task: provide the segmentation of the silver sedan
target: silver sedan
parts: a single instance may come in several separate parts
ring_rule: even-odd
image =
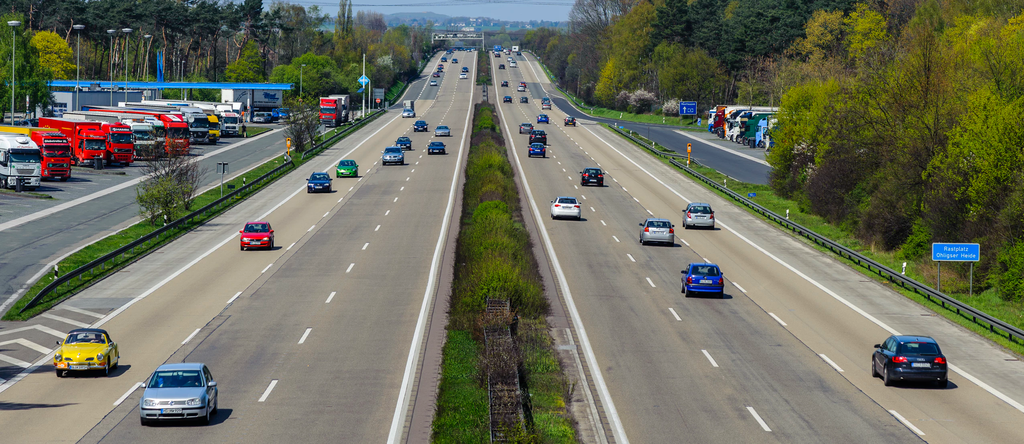
[[[651,218],[647,218],[644,222],[640,223],[641,230],[639,234],[639,241],[641,245],[654,242],[659,243],[665,243],[674,245],[674,226],[668,219]]]
[[[435,137],[442,137],[440,136],[450,137],[451,135],[449,127],[442,125],[438,125],[440,126],[435,127]]]
[[[574,218],[577,220],[581,220],[582,211],[578,200],[574,197],[557,197],[555,200],[551,201],[550,214],[552,219],[561,218]]]
[[[207,365],[200,363],[161,364],[144,385],[145,389],[139,405],[140,421],[142,425],[148,425],[159,421],[180,420],[198,420],[204,424],[209,424],[212,416],[216,415],[218,407],[218,388]]]
[[[697,227],[708,227],[713,229],[715,226],[715,218],[713,208],[707,203],[689,203],[684,211],[684,228]]]
[[[386,165],[390,163],[404,165],[404,154],[401,148],[396,146],[394,147],[387,147],[382,153],[382,165]]]

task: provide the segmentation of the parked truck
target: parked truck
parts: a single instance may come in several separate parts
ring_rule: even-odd
[[[41,185],[41,166],[42,160],[38,146],[25,134],[0,134],[0,184],[5,188],[17,188],[19,183],[29,190],[33,190]]]
[[[101,130],[106,134],[107,154],[107,159],[108,163],[119,163],[123,165],[128,165],[134,161],[134,142],[131,127],[121,122],[113,123],[101,123]]]
[[[211,142],[210,123],[206,113],[202,109],[192,106],[163,105],[149,104],[138,102],[119,102],[118,106],[123,107],[127,110],[172,113],[180,115],[188,125],[190,144],[204,144],[215,143],[215,140]]]
[[[228,111],[221,111],[221,137],[236,137],[240,136],[241,115]]]
[[[60,132],[53,129],[46,128],[9,126],[0,126],[0,132],[8,134],[20,134],[29,136],[40,150],[41,160],[41,178],[54,180],[67,181],[70,177],[71,149],[69,139]]]
[[[72,164],[96,166],[96,162],[102,162],[107,159],[107,136],[102,129],[102,123],[93,121],[78,121],[60,118],[43,117],[39,119],[39,126],[56,129],[69,139],[72,150]]]
[[[349,121],[349,114],[350,104],[349,95],[329,95],[329,97],[320,97],[320,120],[323,125],[330,127],[334,127]]]
[[[164,143],[162,134],[163,124],[157,121],[146,121],[145,117],[135,114],[93,111],[70,111],[63,113],[63,118],[74,120],[93,121],[111,123],[122,123],[129,126],[132,133],[135,158],[141,158],[145,159],[161,157],[164,149]]]
[[[155,136],[164,140],[164,153],[169,156],[180,156],[187,155],[190,151],[189,128],[181,114],[162,111],[129,110],[121,107],[97,106],[83,106],[84,111],[112,114],[122,119],[128,116],[141,119],[154,125]]]

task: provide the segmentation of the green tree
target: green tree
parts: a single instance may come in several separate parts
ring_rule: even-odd
[[[885,18],[877,12],[872,10],[865,3],[858,3],[855,10],[843,21],[848,28],[846,42],[850,56],[856,59],[864,57],[867,52],[888,38],[887,33],[887,24]]]
[[[24,17],[20,14],[9,14],[1,16],[4,21],[18,20],[23,22],[21,26],[14,28],[14,33],[0,33],[0,54],[11,54],[13,43],[15,51],[14,69],[15,73],[14,92],[14,101],[16,110],[26,111],[25,100],[27,96],[29,103],[28,112],[34,111],[36,104],[45,107],[49,105],[51,98],[48,82],[53,79],[51,72],[40,65],[38,52],[30,43],[30,37],[25,29]],[[11,82],[11,57],[1,57],[0,62],[0,84],[4,85],[0,90],[0,109],[7,111],[12,99]]]
[[[50,31],[42,31],[35,34],[32,38],[30,42],[32,46],[39,54],[39,63],[41,68],[49,71],[54,79],[68,79],[73,78],[76,67],[72,62],[72,50],[66,41],[55,33]]]
[[[239,58],[227,66],[225,73],[225,77],[228,82],[252,83],[263,82],[265,78],[263,70],[263,60],[254,41],[248,41],[243,48]]]

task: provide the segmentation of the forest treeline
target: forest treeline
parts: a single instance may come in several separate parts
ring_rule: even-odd
[[[524,45],[537,53],[566,89],[599,106],[637,112],[673,113],[676,100],[697,100],[702,110],[716,104],[781,105],[770,155],[772,189],[850,231],[873,248],[895,252],[895,257],[922,262],[929,260],[931,242],[976,242],[982,245],[982,258],[975,268],[975,288],[995,289],[1004,300],[1020,301],[1024,295],[1024,127],[1015,121],[1024,105],[1024,0],[911,0],[869,1],[667,0],[578,0],[572,11],[570,30],[537,29],[524,36]],[[650,103],[628,99],[639,94],[654,96]]]

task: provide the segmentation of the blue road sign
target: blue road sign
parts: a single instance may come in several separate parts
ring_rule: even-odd
[[[756,197],[756,193],[753,192],[749,192],[747,196],[751,198]]]
[[[695,101],[690,101],[688,102],[679,102],[679,115],[697,115],[697,105]]]
[[[980,261],[980,244],[968,243],[932,243],[932,261],[946,261],[975,262]]]
[[[366,88],[361,88],[355,92],[359,93],[363,93],[365,89]]]
[[[370,79],[364,75],[358,79],[358,80],[360,84],[364,86],[368,83],[369,83]]]

